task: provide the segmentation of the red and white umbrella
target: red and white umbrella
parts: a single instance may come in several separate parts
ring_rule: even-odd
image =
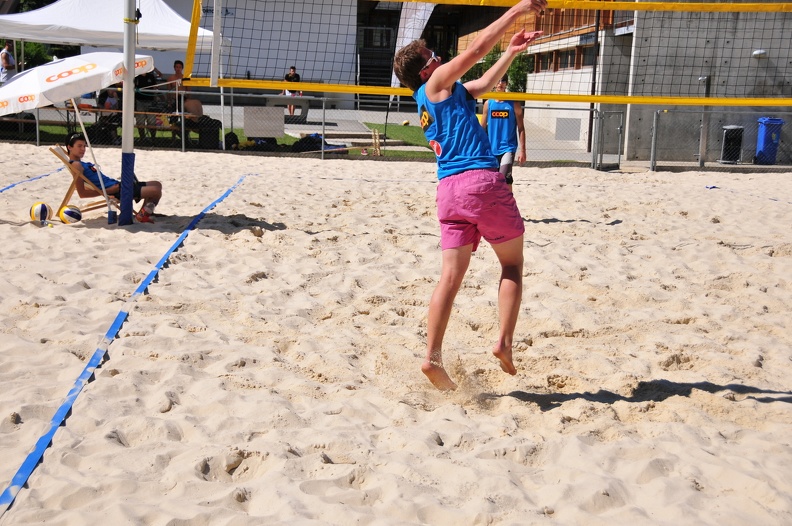
[[[0,88],[0,116],[47,106],[81,96],[82,94],[97,91],[122,81],[125,73],[124,54],[119,52],[95,52],[61,59],[27,70],[15,76]],[[135,76],[152,71],[154,67],[153,57],[148,55],[135,55]]]

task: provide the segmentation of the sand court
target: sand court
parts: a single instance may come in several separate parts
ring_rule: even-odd
[[[515,168],[515,194],[526,224],[523,302],[516,332],[515,376],[504,374],[489,351],[497,335],[496,286],[499,270],[492,248],[484,242],[473,257],[446,336],[444,363],[459,389],[449,395],[436,391],[419,371],[424,352],[427,304],[440,270],[439,228],[435,216],[435,166],[427,163],[272,158],[213,153],[137,152],[136,172],[165,186],[156,224],[109,226],[103,211],[88,212],[81,223],[41,228],[26,220],[28,207],[39,199],[56,206],[69,181],[45,147],[2,145],[0,234],[3,240],[0,340],[0,483],[4,491],[122,310],[129,312],[98,369],[0,523],[240,524],[309,522],[328,524],[618,524],[623,523],[784,524],[792,520],[792,397],[791,374],[792,184],[787,174],[667,173],[608,173],[576,168]],[[120,173],[120,151],[103,149],[96,152],[107,175]],[[175,250],[174,245],[198,215],[199,219]],[[144,293],[134,293],[154,271]]]

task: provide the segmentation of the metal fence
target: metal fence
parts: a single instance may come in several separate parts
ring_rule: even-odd
[[[135,148],[193,150],[232,150],[247,154],[270,156],[359,157],[434,162],[435,158],[420,131],[415,103],[411,99],[370,101],[363,107],[352,94],[309,94],[298,97],[288,97],[276,92],[218,92],[193,90],[188,95],[202,105],[201,116],[190,116],[189,111],[168,111],[166,104],[146,112],[136,112]],[[685,109],[656,110],[650,127],[646,119],[640,120],[643,129],[631,128],[629,134],[647,136],[651,129],[651,151],[636,156],[633,152],[629,162],[654,170],[744,170],[750,165],[762,170],[772,165],[787,170],[792,163],[792,149],[781,137],[787,123],[792,123],[792,111],[769,114],[762,111],[734,108],[726,111]],[[625,164],[625,112],[583,107],[542,106],[524,105],[527,159],[528,166],[578,165],[609,171]],[[0,141],[33,143],[39,145],[62,143],[69,132],[76,131],[75,108],[62,106],[42,108],[33,112],[0,118]],[[93,99],[83,99],[76,109],[86,124],[92,144],[112,147],[120,143],[121,124],[120,113],[99,109]],[[157,94],[163,102],[175,92],[161,91]],[[295,106],[291,115],[287,106]]]
[[[362,106],[354,95],[321,94],[289,97],[276,92],[191,91],[189,97],[200,102],[200,116],[191,115],[189,101],[185,112],[174,111],[165,101],[173,98],[174,91],[154,90],[160,101],[152,104],[146,112],[135,112],[135,148],[194,150],[233,150],[248,154],[277,156],[360,157],[434,162],[435,158],[420,130],[415,102],[411,99],[367,101]],[[605,169],[618,167],[621,159],[623,116],[622,112],[603,112],[588,108],[524,106],[528,165],[579,165]],[[121,114],[120,110],[104,109],[92,96],[77,101],[77,109],[66,105],[53,106],[26,113],[0,118],[0,141],[32,143],[38,145],[63,143],[68,134],[79,129],[75,113],[79,112],[93,146],[120,146]],[[288,106],[295,106],[291,115]]]
[[[792,163],[792,148],[781,139],[785,124],[792,123],[792,112],[773,112],[732,109],[726,111],[710,110],[675,109],[654,111],[652,127],[650,170],[677,169],[743,170],[751,166],[764,171],[770,166],[776,166],[787,171]]]

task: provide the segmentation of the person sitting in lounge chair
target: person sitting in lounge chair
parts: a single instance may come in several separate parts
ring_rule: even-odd
[[[75,166],[98,188],[104,188],[108,196],[120,197],[120,182],[107,176],[98,170],[94,164],[82,160],[86,152],[87,143],[83,134],[78,132],[68,136],[66,143],[69,162]],[[162,184],[158,181],[150,181],[142,182],[135,180],[134,185],[134,197],[136,201],[143,199],[145,203],[135,217],[138,222],[153,222],[152,216],[155,208],[162,196]]]

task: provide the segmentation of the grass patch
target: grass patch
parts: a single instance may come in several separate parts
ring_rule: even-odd
[[[415,146],[419,146],[428,148],[429,146],[421,128],[417,126],[404,126],[393,123],[387,126],[387,135],[388,139],[403,141],[409,145]],[[381,134],[385,134],[385,124],[367,123],[363,123],[371,130],[378,130]]]
[[[367,123],[365,125],[372,130],[377,130],[389,140],[400,141],[410,146],[425,148],[423,151],[405,150],[396,150],[387,148],[387,141],[385,147],[382,152],[384,157],[402,160],[424,160],[435,161],[436,158],[429,145],[421,128],[417,126],[406,126],[394,123],[388,124],[386,133],[386,125],[377,123]]]

